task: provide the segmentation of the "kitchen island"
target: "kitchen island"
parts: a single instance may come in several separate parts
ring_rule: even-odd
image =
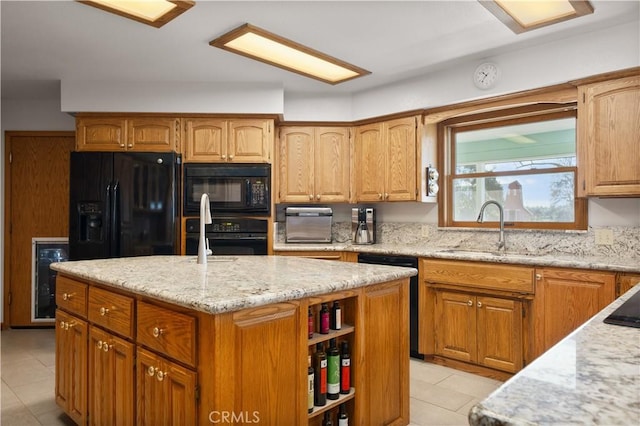
[[[207,265],[196,265],[194,257],[174,256],[143,257],[66,262],[53,266],[58,272],[56,294],[56,401],[76,423],[141,424],[209,424],[213,423],[320,424],[325,411],[335,420],[339,406],[344,404],[352,425],[409,424],[408,277],[418,274],[415,269],[271,256],[212,256]],[[347,343],[351,353],[351,391],[307,413],[307,382],[308,356],[313,357],[317,344],[327,349],[330,339]],[[326,334],[317,333],[318,315],[322,306],[337,302],[342,309],[343,326]],[[313,319],[315,332],[309,337],[308,318]]]
[[[575,424],[623,425],[640,424],[640,328],[606,324],[602,321],[623,303],[640,290],[640,284],[638,284],[545,353],[499,388],[486,399],[473,407],[469,414],[470,425],[542,425]]]

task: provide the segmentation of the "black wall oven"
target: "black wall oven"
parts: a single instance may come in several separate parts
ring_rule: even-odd
[[[214,255],[267,255],[268,247],[267,237],[268,229],[268,223],[267,219],[239,218],[229,217],[231,218],[213,218],[213,223],[205,226],[205,236],[209,242],[209,247]],[[200,223],[198,218],[186,220],[186,255],[197,255],[198,251]]]
[[[184,168],[184,215],[189,216],[200,215],[200,200],[203,193],[208,193],[211,211],[214,216],[232,215],[259,216],[269,216],[271,203],[270,191],[271,177],[271,164],[226,164],[204,163],[185,163]]]

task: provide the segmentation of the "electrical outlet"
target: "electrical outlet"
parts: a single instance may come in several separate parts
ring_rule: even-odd
[[[613,233],[612,230],[608,229],[596,229],[595,232],[595,244],[598,245],[612,245],[614,241],[613,237]]]
[[[429,235],[429,226],[427,225],[422,225],[421,228],[421,235],[423,238],[427,238]]]

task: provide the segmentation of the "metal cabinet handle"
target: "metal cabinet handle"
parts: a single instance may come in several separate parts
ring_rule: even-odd
[[[164,331],[163,329],[158,327],[154,327],[152,331],[153,336],[157,338],[164,333]]]
[[[124,148],[125,146],[125,144],[123,143],[119,145],[121,146],[119,147]]]
[[[309,194],[309,200],[313,200],[314,197],[313,194]]]
[[[64,321],[60,321],[60,329],[64,330],[65,328],[66,323]]]
[[[389,199],[389,194],[387,193],[383,194],[385,195],[385,199]]]
[[[221,157],[224,161],[227,157],[224,153]]]
[[[382,193],[378,193],[378,197],[379,199],[383,199],[383,194]]]
[[[152,377],[154,376],[157,370],[157,368],[150,366],[149,368],[148,366],[147,374]]]
[[[542,278],[542,274],[537,273],[538,274],[535,274],[536,281],[537,280],[541,280]]]
[[[103,343],[101,340],[97,342],[97,347],[99,350],[102,349]]]
[[[472,300],[468,300],[467,305],[469,306],[473,306],[473,302]]]
[[[104,316],[109,313],[109,309],[104,307],[101,307],[99,311],[100,315],[103,316]]]
[[[229,160],[233,160],[234,156],[235,155],[231,154],[229,156]]]
[[[128,146],[128,148],[133,148],[133,144],[129,143]]]
[[[71,300],[71,298],[76,294],[74,293],[63,293],[63,297],[62,295],[63,300],[67,301]]]
[[[482,307],[482,304],[479,300],[477,303],[477,307],[480,308]]]
[[[168,372],[164,372],[159,370],[156,375],[158,381],[162,381],[168,376]]]
[[[317,194],[319,195],[316,195],[316,199],[319,200],[321,199],[321,195]]]

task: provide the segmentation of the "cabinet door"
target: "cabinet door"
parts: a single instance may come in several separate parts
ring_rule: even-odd
[[[87,417],[87,388],[86,384],[87,370],[87,323],[62,311],[56,310],[56,372],[55,385],[56,403],[78,424],[85,424]]]
[[[365,387],[358,403],[362,417],[356,424],[409,424],[409,382],[403,378],[409,378],[409,334],[408,319],[409,315],[408,298],[409,285],[408,279],[367,287],[363,293],[364,321],[360,324],[364,330],[364,345],[363,358],[367,362],[359,364],[361,372],[365,377],[365,382],[356,382],[356,390],[360,385]]]
[[[476,328],[475,297],[468,294],[442,291],[436,291],[436,313],[435,350],[436,354],[463,361],[475,363],[477,359],[476,342]]]
[[[384,197],[384,201],[411,201],[416,200],[417,195],[416,178],[416,120],[413,116],[409,118],[399,119],[384,123],[386,158],[385,190]]]
[[[226,157],[227,126],[225,120],[215,119],[184,119],[185,134],[184,151],[184,162],[218,162],[225,161]]]
[[[217,405],[221,411],[226,410],[252,417],[256,412],[260,424],[277,425],[303,424],[307,417],[306,402],[306,390],[304,386],[303,376],[307,370],[307,358],[300,353],[306,342],[306,315],[301,315],[298,302],[288,302],[248,309],[221,315],[221,330],[227,330],[221,335],[216,337],[216,351],[228,363],[226,368],[215,375],[218,379]]]
[[[619,273],[617,277],[616,288],[616,298],[623,294],[636,285],[640,283],[640,275],[636,274]]]
[[[134,345],[92,325],[89,334],[89,346],[88,355],[89,375],[88,379],[89,387],[89,415],[90,424],[101,425],[135,425],[134,406]]]
[[[313,180],[314,180],[313,164],[314,152],[314,129],[311,127],[285,127],[280,129],[278,169],[279,169],[278,191],[279,201],[296,203],[309,202],[314,198]]]
[[[268,163],[270,160],[270,155],[273,145],[272,120],[264,120],[256,119],[254,120],[243,119],[239,120],[230,120],[228,123],[228,144],[227,161],[242,163]]]
[[[127,136],[128,140],[126,149],[143,152],[163,152],[178,151],[179,129],[179,119],[173,118],[149,117],[151,118],[132,118],[127,121],[128,127]]]
[[[197,376],[195,372],[180,366],[151,352],[138,347],[137,354],[137,425],[196,425],[196,396]]]
[[[378,123],[357,127],[356,131],[354,146],[354,157],[355,202],[375,202],[383,200],[385,179],[385,152],[382,146],[383,141],[382,134],[382,125]]]
[[[76,121],[76,147],[78,151],[122,151],[126,150],[127,133],[126,123],[126,119],[122,118],[110,118],[89,117],[85,118],[78,118]]]
[[[350,145],[348,128],[327,128],[315,128],[314,173],[315,200],[321,202],[348,202],[350,197]]]
[[[537,355],[541,354],[605,307],[615,299],[615,274],[576,270],[544,268],[536,270],[538,280],[534,302],[534,315],[537,351],[535,351]]]
[[[578,122],[578,147],[580,160],[585,160],[579,165],[580,187],[586,184],[586,195],[640,196],[640,168],[636,159],[640,158],[640,132],[638,128],[638,117],[640,117],[640,75],[615,80],[587,85],[579,88]]]
[[[522,302],[508,299],[478,296],[476,299],[478,363],[485,366],[509,372],[517,372],[522,368],[523,358]]]

